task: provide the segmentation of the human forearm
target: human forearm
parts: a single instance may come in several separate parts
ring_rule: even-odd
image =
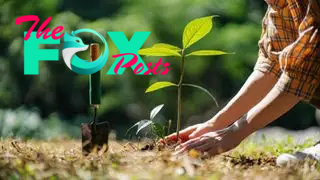
[[[277,80],[274,76],[269,73],[263,73],[259,71],[254,71],[247,80],[240,90],[223,109],[218,112],[212,119],[207,122],[213,123],[213,126],[218,129],[223,128],[231,124],[237,120],[241,116],[245,113],[249,111],[253,106],[262,100],[275,84]]]
[[[207,132],[200,135],[196,136],[180,145],[177,149],[177,153],[182,153],[188,150],[193,149],[204,152],[208,152],[209,155],[215,155],[232,149],[236,147],[239,143],[253,132],[263,127],[273,121],[286,112],[299,102],[299,98],[293,95],[282,92],[277,88],[279,87],[274,87],[267,95],[267,96],[255,106],[244,116],[233,124],[231,126],[221,129]]]
[[[285,113],[289,110],[301,100],[297,97],[291,94],[287,94],[280,92],[275,86],[265,98],[248,112],[244,123],[237,129],[236,130],[235,134],[240,137],[243,138],[247,137],[249,135],[259,129],[262,128],[276,119]]]

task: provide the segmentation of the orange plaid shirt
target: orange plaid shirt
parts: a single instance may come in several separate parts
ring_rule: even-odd
[[[254,70],[271,73],[280,79],[275,86],[283,92],[290,93],[306,101],[312,102],[318,102],[317,107],[320,107],[320,32],[319,28],[320,20],[320,4],[319,0],[264,0],[269,4],[268,9],[262,21],[262,32],[261,39],[259,42],[259,57]]]

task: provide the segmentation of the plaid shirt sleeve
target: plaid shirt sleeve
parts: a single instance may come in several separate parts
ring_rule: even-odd
[[[319,26],[318,21],[319,16],[315,13],[318,13],[319,7],[316,0],[299,1],[297,0],[287,0],[288,6],[292,16],[294,24],[298,31],[298,37],[295,42],[284,48],[279,56],[279,62],[282,73],[276,86],[283,92],[290,93],[306,101],[311,99],[319,85],[320,77],[320,47]]]
[[[261,35],[260,40],[258,43],[259,49],[258,58],[254,68],[254,70],[256,70],[260,71],[264,73],[270,73],[276,77],[279,78],[282,72],[280,68],[279,62],[275,59],[269,58],[268,52],[267,51],[265,47],[266,47],[268,43],[270,43],[271,40],[267,37],[267,24],[270,7],[269,7],[263,19],[262,20],[262,31]]]

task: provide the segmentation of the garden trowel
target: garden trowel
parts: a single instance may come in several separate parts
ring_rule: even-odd
[[[110,126],[107,121],[99,122],[97,119],[97,112],[99,108],[100,104],[101,94],[100,75],[100,71],[89,75],[89,95],[91,115],[91,119],[89,123],[81,124],[82,144],[82,151],[84,155],[88,155],[90,153],[94,151],[101,151],[106,152],[108,149],[108,138],[110,130]],[[91,61],[95,61],[99,56],[99,45],[95,43],[90,44],[90,55]]]

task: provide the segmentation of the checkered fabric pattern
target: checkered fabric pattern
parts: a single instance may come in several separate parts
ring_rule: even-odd
[[[312,103],[317,99],[318,104],[313,104],[320,108],[320,51],[320,0],[264,0],[269,4],[268,9],[262,21],[262,34],[259,43],[259,57],[254,69],[264,72],[270,72],[274,75],[280,79],[276,85],[282,92],[293,94],[305,101]]]

